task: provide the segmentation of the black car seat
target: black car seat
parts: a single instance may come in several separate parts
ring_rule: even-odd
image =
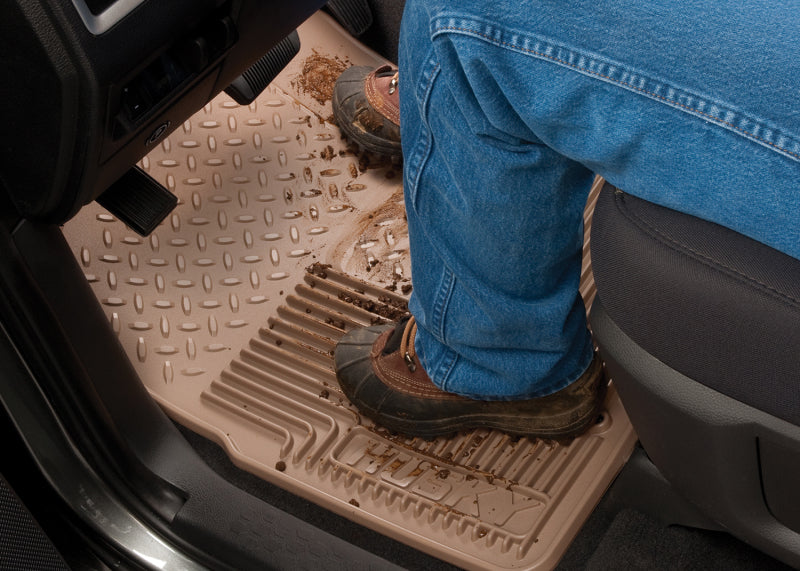
[[[800,261],[724,227],[644,201],[606,184],[598,200],[592,224],[592,261],[598,293],[590,317],[593,333],[646,453],[676,493],[698,508],[703,514],[739,538],[795,567],[800,566]]]

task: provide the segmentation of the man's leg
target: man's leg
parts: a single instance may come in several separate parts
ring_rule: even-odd
[[[501,86],[489,84],[479,86],[489,94],[489,102],[474,101],[474,86],[449,58],[469,57],[469,45],[457,53],[439,54],[430,38],[430,16],[424,3],[408,2],[403,24],[400,56],[402,125],[405,162],[405,190],[414,285],[410,307],[419,325],[416,347],[432,381],[444,390],[482,399],[522,399],[554,393],[579,377],[591,361],[592,350],[578,288],[582,239],[582,211],[594,175],[586,168],[545,146],[526,130],[490,123],[481,106],[503,103]]]
[[[587,362],[577,289],[580,214],[592,171],[633,194],[725,225],[800,257],[800,193],[796,191],[800,165],[800,126],[796,95],[800,90],[800,68],[793,44],[800,31],[800,13],[757,3],[743,11],[738,1],[693,2],[616,0],[569,3],[543,0],[521,4],[499,1],[453,3],[409,0],[401,45],[401,71],[410,84],[402,97],[405,180],[415,286],[411,309],[420,324],[417,346],[434,382],[443,389],[482,398],[535,396],[555,390]]]
[[[429,32],[430,19],[425,4],[407,3],[401,41],[400,80],[404,158],[404,179],[414,285],[410,306],[416,320],[395,328],[372,328],[348,333],[336,349],[336,367],[342,388],[359,410],[390,429],[427,437],[481,425],[518,434],[555,438],[573,436],[593,424],[602,406],[605,384],[599,362],[594,358],[578,287],[582,241],[582,211],[594,174],[578,163],[556,153],[534,138],[506,132],[486,123],[482,115],[463,105],[460,97],[472,91],[468,81],[444,74]]]
[[[798,30],[796,13],[759,4],[742,11],[735,2],[612,1],[564,3],[544,0],[519,4],[492,0],[455,3],[409,0],[401,43],[401,100],[406,192],[415,287],[410,307],[420,323],[415,346],[434,384],[442,390],[482,399],[520,399],[553,393],[581,376],[592,354],[577,291],[581,208],[593,171],[633,194],[725,225],[800,257],[800,194],[795,191],[800,153],[800,119],[795,111],[800,69],[792,50]]]

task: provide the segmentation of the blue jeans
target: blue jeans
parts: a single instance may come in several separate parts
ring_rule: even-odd
[[[399,54],[404,175],[414,286],[410,307],[418,322],[416,349],[434,383],[442,389],[481,399],[520,399],[552,394],[581,376],[593,355],[578,288],[582,234],[582,210],[595,172],[632,195],[719,223],[800,259],[800,1],[573,0],[407,0],[402,27]]]

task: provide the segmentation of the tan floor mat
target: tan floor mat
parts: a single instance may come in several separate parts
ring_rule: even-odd
[[[347,150],[329,121],[331,79],[348,64],[375,64],[381,59],[349,38],[326,15],[318,14],[301,27],[302,52],[254,104],[241,108],[223,94],[196,114],[145,159],[141,166],[178,196],[181,204],[149,238],[140,239],[96,204],[90,205],[65,227],[65,233],[113,326],[150,393],[174,419],[224,446],[237,465],[329,509],[454,564],[473,569],[548,569],[554,566],[632,450],[635,435],[612,387],[602,421],[570,444],[511,438],[485,429],[431,442],[396,438],[362,420],[339,391],[332,370],[331,350],[345,329],[388,316],[404,303],[410,287],[407,234],[403,215],[401,173],[390,164],[371,164]],[[581,289],[587,298],[594,294],[588,268]]]

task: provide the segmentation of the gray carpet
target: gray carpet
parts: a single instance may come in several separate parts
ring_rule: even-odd
[[[790,568],[738,541],[726,533],[705,531],[677,526],[667,526],[640,512],[626,508],[617,514],[599,545],[586,564],[585,569],[592,571],[617,570],[692,570],[703,571],[716,569],[732,571],[737,570],[782,571]]]

